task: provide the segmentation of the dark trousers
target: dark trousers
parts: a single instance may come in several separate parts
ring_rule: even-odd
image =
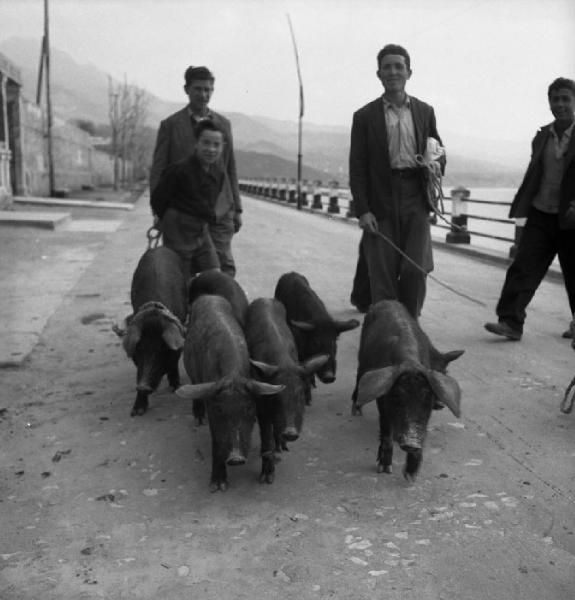
[[[202,249],[209,253],[209,246],[213,245],[216,251],[220,270],[235,278],[236,273],[236,268],[231,246],[234,233],[234,228],[233,217],[230,212],[229,214],[219,219],[217,222],[208,224],[209,237],[211,241],[207,242]],[[203,271],[201,263],[192,262],[192,269],[197,268],[197,272]]]
[[[522,333],[527,307],[555,257],[557,255],[563,275],[571,312],[575,314],[575,230],[559,230],[558,216],[542,212],[532,207],[522,233],[514,260],[508,269],[502,291],[496,308],[497,318]]]
[[[367,310],[371,303],[371,290],[369,278],[369,274],[366,260],[360,243],[358,251],[358,257],[351,295],[350,299],[352,304],[360,308]]]
[[[421,182],[420,177],[404,178],[392,176],[392,204],[389,217],[378,221],[378,230],[415,263],[415,266],[380,236],[363,231],[362,247],[368,267],[372,302],[387,299],[397,300],[404,304],[413,317],[417,319],[420,315],[426,293],[426,274],[433,270],[433,266],[429,212]]]

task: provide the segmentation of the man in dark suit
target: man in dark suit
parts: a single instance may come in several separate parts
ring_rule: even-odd
[[[232,237],[240,228],[242,223],[241,216],[242,212],[233,147],[233,141],[230,121],[208,107],[214,88],[214,75],[205,67],[189,67],[185,72],[185,82],[184,89],[189,99],[189,105],[162,121],[159,127],[150,175],[150,195],[152,195],[165,169],[171,165],[191,155],[195,148],[197,141],[194,129],[197,123],[206,119],[213,121],[224,133],[225,140],[224,149],[218,165],[225,173],[224,183],[216,204],[216,220],[209,225],[209,232],[218,255],[221,270],[233,276],[236,270],[231,248]]]
[[[538,131],[532,142],[532,155],[526,173],[510,208],[509,218],[526,218],[515,257],[507,272],[502,291],[496,309],[498,322],[484,324],[488,331],[518,342],[522,336],[527,307],[553,260],[558,256],[569,301],[571,313],[575,316],[575,136],[573,132],[575,120],[575,81],[559,77],[551,83],[548,89],[549,106],[555,120]],[[562,337],[571,337],[571,331],[567,330]]]
[[[403,303],[415,318],[419,317],[426,294],[426,274],[433,269],[433,265],[429,216],[430,208],[426,194],[423,169],[418,166],[416,155],[424,155],[429,137],[441,144],[432,107],[416,98],[406,95],[405,86],[412,74],[409,53],[401,46],[391,44],[385,46],[377,55],[377,75],[384,87],[384,94],[360,109],[353,116],[349,165],[350,186],[360,227],[364,230],[360,245],[367,264],[372,303],[384,299],[396,299]],[[388,242],[396,246],[414,262],[416,267]]]

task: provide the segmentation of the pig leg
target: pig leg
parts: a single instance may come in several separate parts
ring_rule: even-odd
[[[352,402],[351,415],[354,416],[360,416],[362,415],[362,411],[361,407],[357,405],[358,385],[358,378],[356,378],[356,385],[352,394]]]
[[[204,423],[205,415],[206,410],[204,400],[200,399],[193,399],[193,407],[192,411],[194,416],[195,426],[200,426]]]
[[[258,406],[257,415],[260,433],[261,447],[260,453],[262,462],[261,465],[261,472],[259,482],[271,484],[275,478],[275,455],[274,451],[276,442],[274,434],[273,416],[270,412],[269,408],[270,399],[266,400],[267,406],[263,407],[260,402]]]
[[[416,477],[421,465],[422,459],[422,450],[420,449],[408,451],[406,455],[406,460],[403,471],[404,478],[408,481],[413,481]]]
[[[379,473],[392,473],[393,442],[391,425],[382,402],[379,398],[377,401],[379,416],[380,440],[380,444],[378,449],[377,464],[378,462],[377,471]]]
[[[141,416],[145,414],[148,408],[149,404],[148,400],[149,392],[145,391],[138,390],[136,399],[134,404],[130,413],[132,417],[137,416]]]
[[[178,364],[178,358],[169,364],[167,372],[167,377],[169,385],[173,391],[180,387],[180,380]]]
[[[212,435],[212,470],[209,488],[210,492],[222,491],[223,492],[227,490],[229,485],[228,482],[225,457],[218,450],[218,444],[214,440]]]

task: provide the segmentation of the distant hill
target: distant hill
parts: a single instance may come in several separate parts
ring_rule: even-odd
[[[233,112],[223,112],[233,123],[234,144],[241,175],[296,178],[298,133],[296,122]],[[453,133],[442,132],[448,147],[447,185],[506,187],[518,185],[528,158],[528,149],[520,148],[515,144],[498,140],[471,140]],[[98,125],[108,124],[108,76],[96,66],[90,64],[80,65],[67,53],[52,47],[51,52],[53,105],[55,113],[67,120],[86,119]],[[303,148],[304,178],[326,180],[335,179],[345,186],[348,181],[349,126],[323,126],[303,121]],[[35,99],[40,48],[40,40],[13,37],[0,42],[0,51],[20,68],[22,74],[24,94],[28,99]],[[165,101],[149,94],[148,125],[154,132],[162,119],[182,107],[183,103]],[[155,136],[150,131],[149,137],[151,145]]]

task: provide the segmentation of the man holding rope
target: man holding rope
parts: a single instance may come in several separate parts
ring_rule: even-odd
[[[409,53],[400,45],[388,44],[377,55],[377,75],[384,87],[384,94],[360,109],[353,116],[349,164],[350,186],[360,226],[363,231],[361,246],[367,264],[372,303],[384,299],[396,299],[403,303],[415,319],[419,318],[425,298],[427,273],[433,271],[433,264],[429,215],[431,208],[427,196],[426,179],[427,173],[418,160],[425,155],[429,137],[442,144],[437,130],[434,111],[431,106],[406,94],[405,87],[412,73]],[[445,156],[438,161],[442,172],[445,165]]]

